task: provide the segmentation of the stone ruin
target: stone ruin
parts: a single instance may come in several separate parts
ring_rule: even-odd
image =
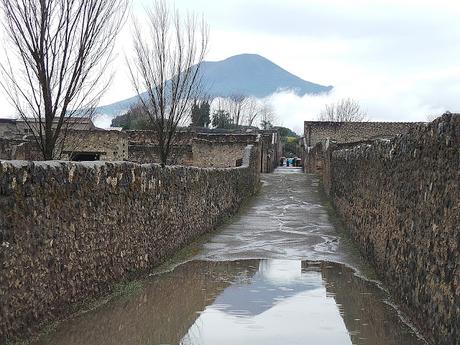
[[[179,131],[171,150],[170,160],[171,164],[201,167],[227,168],[241,165],[246,145],[253,145],[258,148],[260,168],[260,172],[272,172],[277,165],[282,154],[282,145],[280,136],[277,130],[262,130],[252,129],[248,131],[214,131],[206,129],[184,128]],[[143,164],[160,162],[158,142],[153,131],[143,130],[104,130],[91,126],[87,129],[77,129],[69,130],[64,144],[58,154],[59,160],[76,161],[129,161]],[[0,123],[0,159],[7,160],[42,160],[39,148],[24,126],[16,120],[4,119]]]

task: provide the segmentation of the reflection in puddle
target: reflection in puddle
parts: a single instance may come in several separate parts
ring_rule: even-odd
[[[294,344],[339,345],[343,344],[396,345],[407,345],[424,344],[398,317],[396,311],[383,301],[387,295],[372,284],[355,276],[350,268],[337,264],[279,260],[244,260],[246,261],[220,262],[193,261],[177,267],[174,271],[157,276],[146,282],[142,290],[131,296],[126,296],[60,325],[55,333],[45,337],[35,344],[99,345],[118,344],[122,345],[159,344],[264,344]]]

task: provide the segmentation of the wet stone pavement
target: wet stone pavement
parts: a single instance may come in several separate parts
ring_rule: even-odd
[[[263,187],[260,193],[247,208],[234,218],[230,224],[221,228],[203,247],[199,255],[194,259],[230,260],[248,258],[265,259],[321,260],[341,262],[351,264],[353,259],[348,249],[343,246],[335,225],[331,221],[320,192],[319,181],[315,176],[303,174],[301,168],[289,168],[283,167],[278,169],[272,174],[265,174],[262,178]],[[354,266],[360,263],[353,262]]]
[[[355,345],[417,345],[425,343],[401,317],[387,293],[371,280],[372,274],[342,231],[320,192],[319,181],[315,176],[303,174],[298,168],[279,168],[272,174],[262,175],[263,186],[261,191],[235,218],[199,243],[195,244],[197,254],[171,270],[156,274],[141,282],[141,287],[128,294],[115,298],[95,309],[61,323],[53,332],[43,336],[33,344],[104,345],[214,344],[219,345],[231,344],[264,345],[276,344]]]

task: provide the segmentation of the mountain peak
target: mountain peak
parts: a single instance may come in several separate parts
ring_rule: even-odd
[[[269,61],[268,59],[258,54],[246,53],[241,53],[243,54],[238,54],[227,58],[221,61],[239,60],[244,59],[251,59],[256,61],[259,60],[264,60]]]
[[[319,94],[329,92],[333,86],[325,86],[313,83],[302,79],[287,71],[261,55],[248,53],[232,56],[222,61],[204,61],[201,66],[201,72],[203,76],[203,83],[206,91],[210,96],[219,97],[227,97],[231,95],[238,94],[260,98],[267,97],[279,91],[290,91],[295,93],[300,96],[307,94]],[[137,101],[137,97],[133,97],[122,101],[98,108],[97,112],[101,114],[113,115],[117,115],[124,112],[133,104]]]
[[[300,96],[307,94],[317,94],[329,92],[332,88],[331,86],[325,86],[306,81],[292,74],[261,55],[255,54],[239,54],[221,61],[209,62],[203,62],[202,68],[205,81],[209,88],[209,92],[215,96],[226,96],[235,93],[262,98],[269,96],[274,93],[287,90],[295,93]]]

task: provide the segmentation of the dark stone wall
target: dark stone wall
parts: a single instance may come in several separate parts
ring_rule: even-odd
[[[327,139],[340,143],[347,143],[358,142],[366,140],[385,139],[389,139],[399,134],[407,133],[409,129],[421,124],[422,123],[398,122],[340,122],[318,121],[304,121],[304,134],[307,146],[312,147],[321,142],[324,144]]]
[[[9,139],[16,138],[18,135],[17,120],[15,119],[10,119],[0,118],[0,139],[5,138]]]
[[[18,145],[23,143],[24,141],[9,139],[0,138],[0,159],[11,159],[13,149]]]
[[[243,201],[257,190],[259,182],[258,151],[252,146],[247,146],[242,167],[227,169],[205,169],[186,167],[161,167],[155,164],[143,165],[125,162],[99,162],[83,163],[61,162],[14,162],[0,161],[0,284],[0,344],[10,337],[28,334],[47,322],[65,314],[71,304],[106,292],[117,282],[131,275],[146,271],[157,265],[201,234],[213,229],[227,217],[235,213]]]
[[[307,148],[307,152],[304,156],[304,170],[308,173],[312,173],[321,174],[323,170],[325,149],[322,147],[324,146],[321,142],[316,145],[312,147]]]
[[[42,159],[42,155],[37,143],[26,140],[18,139],[6,139],[0,138],[0,159],[7,160],[13,159],[18,160],[38,160]]]
[[[323,176],[325,188],[366,258],[370,260],[397,300],[429,339],[435,343],[445,345],[460,344],[460,123],[460,115],[447,114],[431,123],[411,129],[407,134],[398,136],[391,140],[380,140],[371,144],[365,143],[352,147],[331,146],[325,154]]]
[[[260,136],[259,143],[261,147],[261,172],[265,173],[269,173],[273,172],[276,167],[279,166],[280,159],[282,156],[283,146],[280,135],[278,130],[275,129],[271,130],[262,130]]]

